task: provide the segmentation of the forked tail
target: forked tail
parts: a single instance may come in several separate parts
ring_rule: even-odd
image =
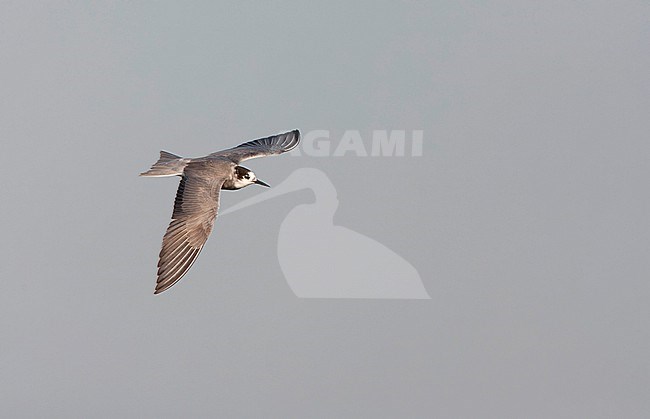
[[[189,160],[169,152],[164,151],[160,151],[160,157],[158,161],[152,165],[152,167],[147,171],[140,174],[140,176],[153,177],[160,177],[182,175],[183,171]]]

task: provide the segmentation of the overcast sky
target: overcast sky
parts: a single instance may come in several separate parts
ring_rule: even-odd
[[[3,153],[0,321],[0,412],[7,417],[528,417],[643,418],[650,413],[649,161],[650,155],[650,7],[647,2],[574,1],[348,2],[136,2],[1,2],[0,7],[0,133]],[[307,188],[222,217],[196,264],[182,281],[159,297],[153,295],[157,257],[178,184],[177,178],[139,178],[163,149],[185,156],[198,156],[292,128],[328,131],[333,150],[348,130],[356,130],[370,151],[373,130],[407,130],[407,147],[413,130],[422,130],[422,156],[380,157],[288,155],[246,162],[263,181],[277,186],[298,168],[318,168],[335,187],[339,204],[333,223],[385,246],[417,270],[430,300],[305,299],[294,295],[278,260],[278,236],[284,221],[296,206],[318,202]],[[225,208],[264,191],[253,186],[221,196]]]

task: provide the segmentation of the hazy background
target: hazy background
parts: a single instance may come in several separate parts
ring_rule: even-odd
[[[326,4],[234,2],[3,2],[0,6],[0,138],[2,142],[2,251],[0,305],[0,413],[7,417],[567,417],[647,417],[650,411],[649,163],[650,153],[650,7],[646,1],[450,2],[330,2]],[[331,130],[334,145],[346,129],[359,129],[369,147],[372,129],[424,129],[423,158],[286,157],[249,161],[258,176],[273,185],[301,166],[324,170],[338,189],[340,205],[335,222],[385,244],[418,268],[431,301],[297,299],[284,281],[276,255],[277,228],[293,206],[314,200],[310,191],[297,192],[220,219],[198,262],[181,282],[162,296],[153,296],[158,249],[172,209],[177,180],[137,178],[163,148],[187,156],[201,155],[291,128]],[[224,207],[261,192],[252,187],[222,196]]]

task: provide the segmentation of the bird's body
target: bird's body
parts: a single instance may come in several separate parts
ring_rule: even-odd
[[[248,142],[233,148],[213,153],[207,156],[198,158],[184,158],[165,151],[161,151],[159,160],[146,172],[140,175],[151,177],[182,176],[175,200],[172,220],[163,239],[158,265],[158,275],[155,293],[160,293],[171,287],[185,275],[200,253],[211,231],[218,212],[220,189],[237,190],[252,184],[269,185],[257,179],[253,172],[238,164],[243,160],[284,153],[296,147],[300,139],[299,130],[289,132]]]

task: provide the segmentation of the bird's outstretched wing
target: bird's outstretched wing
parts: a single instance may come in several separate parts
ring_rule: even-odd
[[[242,161],[254,158],[280,154],[287,152],[295,148],[298,144],[300,140],[300,134],[299,130],[295,130],[264,138],[254,140],[238,145],[240,146],[210,154],[208,157],[225,157],[237,164]]]
[[[217,214],[219,202],[219,193],[225,178],[224,176],[215,176],[215,172],[203,162],[191,163],[186,167],[177,192],[174,205],[172,220],[163,239],[162,248],[159,255],[157,284],[155,290],[155,294],[159,294],[172,286],[186,274],[200,253],[213,227]]]

